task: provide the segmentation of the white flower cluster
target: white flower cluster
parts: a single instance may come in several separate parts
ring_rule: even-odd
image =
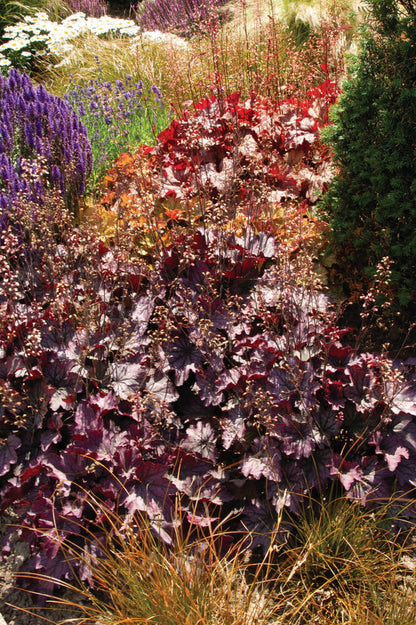
[[[82,34],[89,33],[99,36],[124,36],[133,37],[138,35],[139,29],[132,20],[118,19],[105,16],[98,18],[88,17],[80,11],[66,18],[60,23],[50,21],[46,13],[40,12],[33,17],[27,15],[23,21],[11,26],[6,27],[3,38],[8,40],[0,46],[0,67],[18,64],[19,56],[25,58],[42,56],[49,53],[55,56],[63,56],[74,49],[72,41]]]

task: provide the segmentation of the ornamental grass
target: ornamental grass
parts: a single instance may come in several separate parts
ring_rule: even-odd
[[[328,500],[317,500],[309,493],[303,500],[301,509],[293,518],[289,541],[281,538],[289,534],[281,519],[276,521],[267,553],[262,555],[253,547],[258,536],[250,533],[240,538],[227,531],[208,514],[204,523],[193,524],[192,513],[182,517],[179,500],[175,513],[176,522],[168,544],[162,539],[163,529],[143,515],[135,515],[127,525],[124,519],[89,496],[90,504],[101,521],[90,531],[89,546],[84,552],[76,542],[67,544],[62,555],[70,565],[77,557],[90,572],[88,584],[79,578],[73,583],[55,579],[63,596],[45,596],[46,604],[29,612],[43,621],[62,625],[69,622],[79,625],[143,625],[150,622],[166,625],[196,624],[213,625],[304,625],[317,622],[327,625],[396,625],[413,622],[416,616],[414,600],[414,569],[409,565],[412,547],[403,536],[400,540],[388,531],[394,501],[380,505],[372,512],[364,511],[360,505],[333,493]],[[20,581],[50,582],[51,578],[35,572],[18,574]],[[62,620],[52,622],[47,615],[61,610]],[[99,553],[99,559],[91,561],[91,553]]]

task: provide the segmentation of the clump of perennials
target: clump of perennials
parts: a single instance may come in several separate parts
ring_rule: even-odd
[[[97,78],[91,80],[87,83],[82,80],[76,84],[72,79],[68,91],[64,96],[86,127],[92,147],[93,159],[93,170],[90,182],[91,189],[104,176],[113,161],[124,151],[130,151],[142,144],[153,144],[158,134],[169,124],[171,112],[164,102],[162,94],[156,84],[147,89],[141,81],[134,83],[131,75],[127,74],[124,80],[118,79],[113,83],[102,79],[100,62],[97,58]]]
[[[225,5],[227,0],[144,0],[144,2],[137,3],[133,6],[136,20],[143,31],[161,30],[162,31],[174,31],[186,36],[192,35],[204,22],[215,15],[218,20],[218,9]]]
[[[90,34],[103,38],[118,36],[131,38],[139,35],[139,29],[133,20],[118,19],[105,15],[98,17],[87,17],[85,13],[79,12],[69,16],[58,22],[49,19],[48,15],[42,11],[33,16],[26,16],[24,20],[15,24],[7,26],[4,30],[3,38],[5,42],[0,45],[0,67],[12,67],[22,70],[29,70],[40,60],[47,66],[48,62],[56,64],[56,59],[60,63],[69,64],[71,60],[71,54],[74,50],[74,41],[83,34]]]
[[[96,529],[102,519],[100,505],[118,511],[124,532],[145,516],[152,531],[170,546],[176,538],[178,512],[189,526],[222,528],[230,540],[243,541],[256,552],[268,554],[275,541],[285,542],[293,529],[293,521],[309,493],[323,500],[336,490],[370,508],[394,496],[393,516],[405,519],[416,515],[413,493],[416,462],[413,362],[393,363],[384,355],[361,352],[337,322],[337,312],[328,297],[315,287],[312,264],[300,236],[290,242],[279,229],[262,230],[253,222],[239,232],[224,219],[219,219],[221,189],[207,179],[215,174],[211,159],[225,160],[233,151],[232,138],[242,138],[240,181],[258,152],[259,127],[265,116],[272,133],[272,161],[259,161],[278,193],[289,190],[303,204],[312,188],[302,177],[304,153],[315,154],[317,121],[307,114],[313,103],[288,102],[272,119],[231,99],[229,117],[210,99],[195,105],[196,113],[174,121],[154,148],[172,178],[158,189],[177,192],[177,201],[188,200],[178,178],[182,170],[185,190],[192,194],[198,166],[205,168],[211,211],[189,229],[171,221],[170,238],[143,258],[126,252],[116,241],[110,245],[86,225],[75,225],[53,181],[40,202],[36,196],[15,199],[5,176],[2,181],[4,201],[0,251],[0,513],[12,505],[20,516],[2,544],[4,553],[10,553],[17,538],[28,545],[30,555],[24,566],[33,588],[43,593],[53,589],[56,579],[93,581],[90,563],[99,560],[103,550]],[[85,134],[67,102],[58,101],[73,121],[59,138],[69,152]],[[43,89],[32,91],[43,103],[44,139],[50,131],[54,154],[61,146],[52,130],[53,101]],[[203,162],[195,160],[195,144],[187,145],[185,129],[195,123],[207,132]],[[31,94],[28,78],[12,71],[9,81],[2,79],[6,96],[11,80]],[[62,558],[61,544],[83,550],[86,558]],[[64,182],[73,169],[63,149],[61,159]],[[323,88],[314,95],[325,102],[328,92]],[[26,110],[29,130],[33,105]],[[239,136],[237,120],[247,132]],[[26,168],[21,177],[30,184]]]
[[[0,208],[9,210],[23,193],[30,201],[41,202],[46,185],[58,189],[68,206],[75,209],[78,199],[84,192],[86,183],[92,167],[92,152],[86,129],[68,103],[64,100],[51,94],[41,85],[35,87],[27,74],[11,69],[8,77],[0,77]],[[24,173],[40,158],[44,161],[46,168],[46,175],[33,181]]]

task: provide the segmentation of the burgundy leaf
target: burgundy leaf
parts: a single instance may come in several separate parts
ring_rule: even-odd
[[[175,370],[175,381],[178,386],[182,385],[188,378],[191,371],[196,371],[202,364],[204,360],[200,351],[189,339],[186,335],[181,335],[168,345],[165,348],[170,366]]]

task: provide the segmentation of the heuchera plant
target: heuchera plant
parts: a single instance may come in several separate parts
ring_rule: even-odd
[[[197,103],[158,135],[156,147],[147,150],[148,161],[154,173],[151,187],[159,202],[167,200],[183,216],[188,215],[191,204],[202,206],[204,202],[227,210],[229,220],[240,212],[253,218],[270,217],[288,202],[302,203],[305,209],[315,204],[318,198],[327,188],[332,176],[330,154],[320,141],[320,130],[328,121],[328,108],[336,99],[338,90],[334,82],[326,81],[321,85],[310,90],[305,101],[291,98],[278,102],[271,102],[253,94],[249,100],[240,102],[240,95],[236,93],[224,98],[213,96]],[[138,165],[136,176],[129,174],[128,179],[115,169],[106,177],[106,193],[101,201],[107,209],[119,215],[121,198],[125,209],[130,202],[139,214],[143,183],[141,169]],[[138,157],[143,162],[143,148]],[[143,210],[149,214],[147,203]]]
[[[150,267],[104,245],[91,231],[71,227],[68,215],[52,196],[49,204],[14,207],[22,224],[28,211],[35,214],[37,228],[28,227],[22,240],[9,225],[1,232],[0,333],[0,512],[12,505],[19,516],[18,538],[28,543],[31,553],[24,570],[69,580],[75,574],[89,580],[90,572],[85,560],[62,558],[60,540],[81,548],[86,538],[92,558],[99,556],[99,545],[90,540],[100,519],[99,502],[125,518],[126,526],[134,524],[135,513],[147,514],[156,532],[170,542],[176,495],[189,524],[214,523],[233,512],[232,530],[253,531],[254,545],[270,548],[270,533],[279,516],[296,511],[307,491],[325,495],[334,482],[368,506],[395,493],[407,494],[415,488],[416,443],[415,383],[380,355],[360,353],[346,342],[348,331],[340,329],[328,298],[304,284],[288,261],[285,243],[266,233],[238,235],[213,228],[172,234],[173,241]],[[13,549],[11,536],[4,542],[4,553]],[[405,510],[409,516],[415,513],[412,499]]]
[[[69,206],[74,208],[78,199],[82,194],[92,166],[92,152],[86,129],[68,103],[46,91],[42,85],[35,87],[26,73],[21,74],[17,69],[11,69],[8,77],[0,77],[0,209],[10,208],[22,192],[26,197],[39,202],[44,192],[44,187],[49,185],[59,190]],[[28,176],[23,172],[40,160],[46,168],[47,178],[45,183],[37,176]]]
[[[262,178],[266,180],[271,190],[268,198],[262,197],[262,201],[278,202],[292,198],[305,198],[313,202],[325,188],[330,179],[330,169],[329,154],[319,140],[319,130],[327,121],[328,107],[335,102],[338,91],[336,84],[327,80],[320,86],[309,91],[305,102],[293,97],[280,102],[270,102],[253,94],[249,100],[240,103],[240,94],[236,93],[224,98],[212,96],[197,103],[194,111],[186,111],[181,119],[173,121],[168,129],[161,133],[155,152],[160,157],[162,164],[161,195],[186,196],[208,190],[215,199],[231,192],[247,202],[247,182]]]

